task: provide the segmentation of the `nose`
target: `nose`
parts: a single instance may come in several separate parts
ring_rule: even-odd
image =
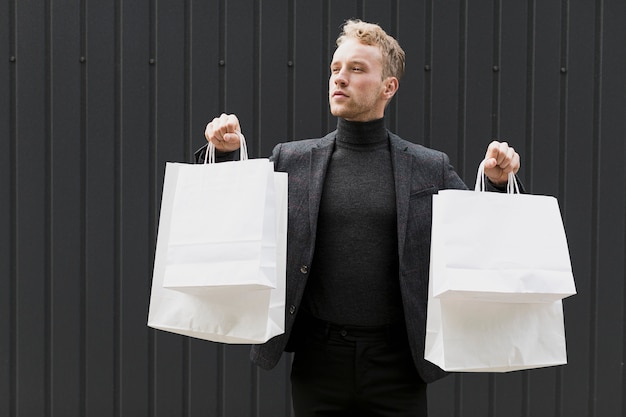
[[[337,72],[333,74],[332,74],[331,78],[332,78],[335,85],[338,85],[343,86],[347,85],[348,81],[345,70],[342,68]]]

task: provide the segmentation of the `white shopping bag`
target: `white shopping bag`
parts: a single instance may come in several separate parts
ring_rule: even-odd
[[[242,137],[241,161],[203,164],[167,163],[166,167],[155,259],[148,323],[150,327],[207,340],[226,343],[262,343],[284,332],[284,318],[287,216],[287,173],[274,173],[272,162],[267,159],[248,159],[243,136]]]
[[[477,192],[484,191],[483,164],[480,165],[475,191],[442,191],[433,198],[433,215],[428,303],[425,348],[425,358],[447,371],[464,372],[503,372],[567,364],[562,298],[574,294],[575,290],[566,239],[556,199],[549,197],[514,194],[516,186],[514,176],[509,176],[508,194]]]
[[[557,201],[554,197],[514,193],[515,177],[510,175],[509,193],[480,192],[484,187],[483,164],[480,165],[475,191],[459,190],[443,190],[433,197],[432,218],[431,275],[434,297],[524,303],[551,302],[565,298],[576,293],[566,237]]]
[[[567,359],[562,300],[546,303],[506,303],[451,299],[438,299],[431,296],[428,303],[425,349],[425,359],[450,372],[505,372],[567,364]]]

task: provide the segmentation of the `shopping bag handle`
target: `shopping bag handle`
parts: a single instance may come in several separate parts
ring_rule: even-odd
[[[475,191],[485,192],[486,182],[486,178],[484,170],[485,159],[480,164],[478,169],[475,186]],[[511,172],[508,174],[507,189],[507,194],[520,194],[519,186],[515,174]]]
[[[236,131],[239,137],[240,141],[240,161],[244,161],[248,159],[247,144],[244,136],[240,131]],[[205,153],[205,157],[204,162],[206,165],[207,163],[211,164],[215,163],[215,151],[216,153],[215,145],[209,140],[207,150]]]

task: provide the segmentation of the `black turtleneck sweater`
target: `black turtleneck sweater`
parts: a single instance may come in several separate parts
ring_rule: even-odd
[[[403,316],[398,274],[398,264],[396,202],[388,134],[383,119],[363,123],[349,122],[339,118],[335,147],[326,175],[320,206],[315,252],[304,300],[304,308],[315,317],[335,324],[373,326],[389,324],[401,321]]]

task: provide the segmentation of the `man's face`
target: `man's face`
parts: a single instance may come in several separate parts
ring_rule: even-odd
[[[391,98],[386,92],[389,78],[382,80],[382,57],[380,49],[376,46],[362,44],[358,40],[348,38],[335,51],[331,65],[331,72],[329,80],[329,101],[331,113],[335,116],[351,121],[368,121],[382,118],[387,101]]]

